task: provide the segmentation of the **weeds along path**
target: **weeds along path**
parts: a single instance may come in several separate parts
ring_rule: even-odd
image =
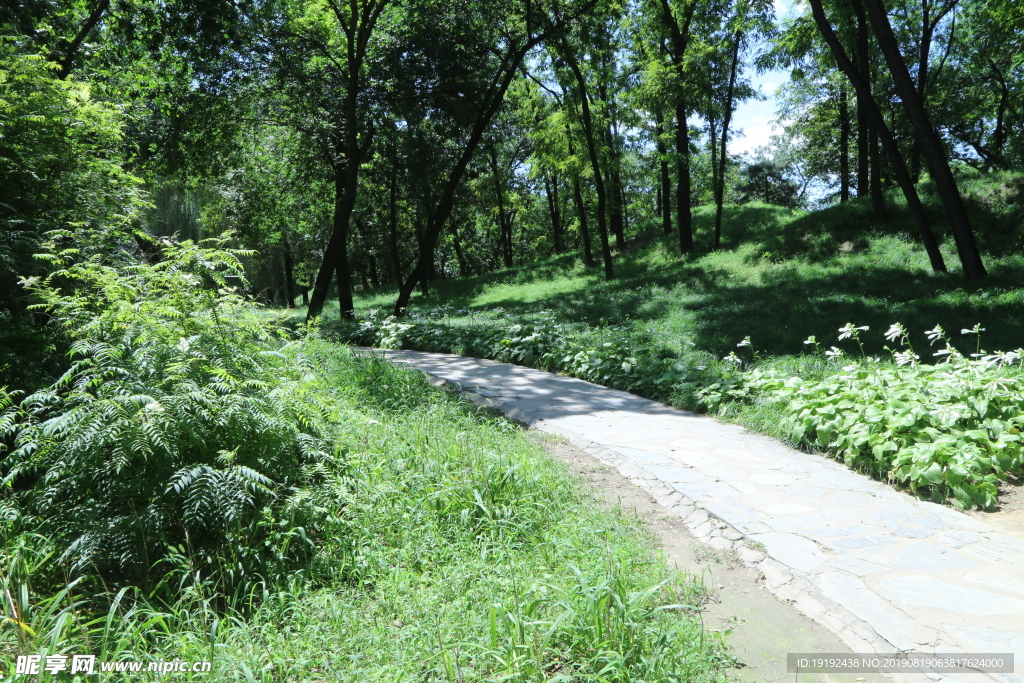
[[[660,504],[682,519],[695,537],[717,550],[734,551],[742,562],[761,573],[765,587],[838,635],[853,652],[891,653],[897,651],[987,653],[1015,653],[1018,663],[1024,661],[1024,537],[943,506],[919,500],[856,473],[827,458],[794,450],[775,440],[712,419],[676,410],[646,399],[579,380],[524,367],[459,356],[408,351],[378,351],[393,361],[405,363],[448,383],[478,403],[490,406],[531,428],[559,435],[653,493]],[[1021,673],[922,674],[901,675],[907,680],[1024,681]]]

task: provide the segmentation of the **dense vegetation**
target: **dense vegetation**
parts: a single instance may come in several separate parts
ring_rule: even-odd
[[[892,200],[894,217],[884,231],[869,231],[870,207],[863,199],[829,210],[806,213],[757,203],[726,208],[722,249],[683,263],[672,256],[672,237],[653,236],[622,254],[618,279],[607,283],[567,256],[480,277],[439,283],[435,295],[417,299],[405,319],[390,318],[377,307],[386,304],[388,292],[365,294],[356,310],[363,322],[339,328],[354,342],[369,345],[461,353],[547,369],[623,389],[692,410],[714,412],[806,447],[838,455],[853,467],[935,500],[990,509],[998,503],[998,485],[1024,475],[1021,445],[1021,318],[1011,313],[1024,305],[1024,263],[1015,245],[1024,213],[1015,176],[966,183],[972,214],[988,228],[979,234],[989,256],[989,286],[979,288],[919,266],[922,248],[899,231],[910,227],[898,201]],[[695,210],[698,223],[712,221],[713,206]],[[948,236],[941,250],[953,249]]]
[[[1012,0],[824,0],[777,15],[769,0],[273,0],[23,0],[0,6],[0,664],[19,654],[95,653],[102,658],[215,659],[218,677],[255,681],[318,676],[364,680],[716,680],[729,662],[722,644],[700,628],[701,584],[667,574],[631,520],[580,505],[581,491],[521,433],[430,388],[418,376],[348,353],[340,341],[458,351],[545,367],[747,422],[939,500],[986,508],[996,504],[1000,482],[1020,475],[1021,204],[1024,154],[1024,9]],[[750,76],[768,68],[789,72],[777,99],[786,124],[770,145],[742,158],[734,154],[736,103],[758,97]],[[817,348],[835,329],[846,337],[847,355]],[[962,347],[957,329],[1004,354]],[[941,338],[947,347],[936,365],[923,349]]]
[[[703,632],[698,614],[708,595],[700,582],[671,574],[645,541],[635,520],[580,504],[583,494],[561,469],[513,426],[485,415],[429,386],[423,377],[376,359],[359,357],[308,328],[296,337],[265,324],[251,306],[225,287],[225,276],[238,272],[237,255],[185,242],[167,247],[160,262],[113,268],[94,261],[72,263],[31,285],[60,329],[71,339],[73,366],[58,382],[27,397],[0,395],[0,423],[10,448],[3,461],[0,664],[9,672],[18,654],[94,654],[102,661],[213,660],[217,679],[273,681],[319,673],[342,679],[536,680],[545,677],[678,681],[719,680],[731,661],[718,638]],[[74,283],[74,295],[60,295],[53,282]]]

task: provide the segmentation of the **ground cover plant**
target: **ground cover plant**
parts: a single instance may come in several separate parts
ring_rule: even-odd
[[[4,395],[3,513],[0,519],[0,666],[9,672],[17,655],[95,654],[100,661],[212,661],[212,672],[184,678],[270,682],[289,679],[486,681],[490,680],[717,681],[733,663],[720,636],[704,631],[699,612],[710,596],[702,583],[668,571],[633,517],[583,504],[584,492],[520,430],[430,386],[421,375],[348,350],[311,329],[294,336],[270,327],[226,285],[238,255],[185,242],[168,249],[159,263],[113,268],[98,262],[62,264],[48,280],[29,283],[71,342],[75,362],[64,378],[30,396]],[[68,680],[67,673],[43,672],[39,680]]]

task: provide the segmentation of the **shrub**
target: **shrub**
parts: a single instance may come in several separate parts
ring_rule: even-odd
[[[95,259],[74,264],[74,254],[50,252],[53,274],[25,282],[71,341],[72,366],[55,384],[16,401],[6,397],[0,421],[11,451],[1,461],[5,497],[24,518],[24,525],[52,538],[75,575],[97,571],[106,581],[151,584],[170,568],[170,555],[206,561],[206,574],[243,584],[283,567],[270,536],[282,541],[279,525],[287,498],[319,468],[341,465],[333,454],[327,429],[331,407],[310,391],[301,354],[275,337],[242,299],[227,288],[225,275],[242,272],[235,253],[185,242],[166,246],[161,263],[114,267]]]

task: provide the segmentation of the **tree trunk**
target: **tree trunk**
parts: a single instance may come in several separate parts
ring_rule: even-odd
[[[457,228],[453,226],[452,231],[453,239],[453,243],[460,270],[460,277],[470,277],[474,274],[470,264],[466,258],[462,247]]]
[[[574,173],[573,178],[573,197],[577,212],[577,216],[580,223],[581,239],[583,243],[584,265],[589,268],[595,266],[591,243],[587,214],[587,209],[583,199],[582,194],[579,175]],[[569,156],[574,158],[575,154],[572,143],[571,130],[567,121],[566,126],[567,145]]]
[[[857,154],[857,197],[864,197],[870,195],[870,133],[871,127],[870,116],[868,112],[869,102],[858,89],[856,93],[857,109]],[[856,38],[857,57],[856,66],[866,83],[866,90],[870,95],[871,89],[871,73],[868,30],[867,21],[862,8],[859,3],[855,3],[857,21]]]
[[[865,0],[872,26],[903,103],[904,109],[914,128],[915,137],[920,144],[932,177],[944,206],[949,224],[952,230],[965,277],[969,279],[976,279],[986,276],[986,271],[976,244],[971,225],[955,179],[949,166],[948,157],[941,140],[930,122],[923,101],[914,86],[894,35],[882,0]]]
[[[566,48],[564,56],[573,74],[580,92],[583,128],[594,177],[595,190],[598,198],[597,216],[599,232],[604,262],[606,279],[610,280],[614,279],[614,271],[611,254],[607,224],[607,196],[600,162],[597,150],[597,143],[593,125],[593,120],[585,78],[582,73],[574,55]]]
[[[366,47],[379,17],[390,0],[373,0],[360,8],[353,2],[350,8],[349,24],[343,28],[351,35],[346,65],[344,103],[341,114],[341,139],[335,141],[335,164],[335,205],[334,224],[322,264],[316,279],[310,305],[307,311],[307,320],[321,315],[332,276],[335,272],[339,273],[338,287],[340,316],[344,319],[354,317],[347,249],[349,225],[357,194],[359,169],[364,154],[369,145],[369,140],[361,147],[359,137],[359,96],[363,88],[361,80],[361,68],[366,55]],[[345,20],[340,12],[336,16],[344,24]]]
[[[678,71],[680,92],[677,98],[675,111],[676,125],[677,181],[676,211],[681,255],[693,250],[693,234],[692,227],[689,134],[687,118],[688,109],[681,90],[685,82],[684,62],[690,36],[690,28],[698,0],[693,0],[685,7],[682,27],[677,21],[668,0],[661,0],[661,19],[669,31],[671,49],[670,54],[674,66]]]
[[[397,167],[393,167],[390,182],[388,203],[389,219],[389,243],[392,265],[394,281],[400,285],[402,281],[402,271],[400,254],[399,250],[397,208]]]
[[[694,245],[692,225],[690,155],[690,143],[687,116],[687,109],[685,105],[679,105],[676,109],[676,139],[677,173],[676,208],[677,216],[677,227],[679,234],[680,254],[686,254],[693,251]]]
[[[719,249],[721,242],[721,228],[724,199],[725,176],[727,164],[727,154],[728,132],[732,114],[734,92],[738,66],[738,55],[742,38],[742,31],[737,31],[734,38],[733,52],[731,62],[729,83],[727,88],[726,105],[724,112],[718,178],[718,183],[716,188],[716,210],[714,234],[714,249]]]
[[[283,238],[285,278],[285,290],[287,301],[287,308],[294,308],[295,291],[294,288],[293,263],[293,254],[286,234]]]
[[[495,146],[492,141],[490,148],[490,158],[497,202],[500,231],[499,239],[503,258],[503,263],[506,268],[512,267],[511,239],[508,234],[509,228],[504,205],[504,190],[499,170]]]
[[[354,205],[358,163],[355,158],[348,163],[342,163],[335,165],[335,207],[332,232],[327,245],[322,263],[314,283],[313,291],[307,314],[307,321],[322,314],[332,278],[337,271],[342,277],[338,282],[338,289],[340,312],[342,318],[353,317],[353,308],[347,249],[350,218]]]
[[[574,201],[576,206],[578,218],[580,222],[581,238],[583,243],[584,263],[585,267],[595,267],[595,263],[591,243],[587,213],[587,209],[582,196],[579,177],[575,176],[573,179],[573,185]]]
[[[882,165],[879,144],[879,135],[873,128],[869,134],[870,172],[870,190],[874,220],[881,223],[889,222],[889,216],[886,206],[882,180]],[[910,180],[913,182],[913,175]]]
[[[883,143],[889,155],[894,172],[907,200],[908,209],[918,226],[922,241],[928,254],[933,269],[940,272],[946,272],[946,268],[915,187],[910,177],[908,169],[885,122],[880,109],[871,96],[868,83],[859,72],[845,52],[825,14],[822,5],[822,0],[810,0],[814,19],[822,36],[840,67],[865,103],[872,127]]]
[[[664,139],[664,127],[662,114],[659,112],[656,116],[657,153],[659,158],[660,174],[660,181],[659,196],[661,201],[660,214],[662,220],[663,234],[668,235],[672,232],[671,205],[671,183],[669,167],[667,160],[667,151]]]
[[[561,254],[564,249],[562,240],[561,219],[558,195],[558,175],[554,173],[550,179],[545,173],[544,183],[545,192],[551,220],[554,246],[554,253]]]
[[[849,159],[850,122],[847,101],[847,93],[845,85],[841,85],[839,92],[840,143],[840,203],[848,202],[850,196]]]

